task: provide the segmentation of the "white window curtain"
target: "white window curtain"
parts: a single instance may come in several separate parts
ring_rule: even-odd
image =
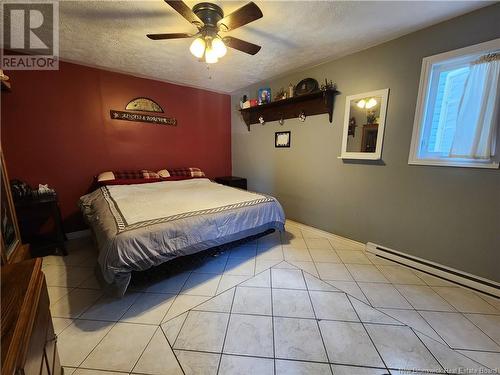
[[[450,150],[450,157],[455,158],[484,159],[490,159],[495,151],[496,134],[499,122],[500,82],[500,53],[494,53],[482,57],[472,64],[459,107],[455,133]]]

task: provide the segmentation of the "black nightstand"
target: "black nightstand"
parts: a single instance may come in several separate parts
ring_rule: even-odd
[[[247,190],[247,180],[248,179],[234,176],[224,176],[222,177],[216,177],[215,180],[216,182],[224,185],[242,189]]]
[[[65,244],[66,236],[63,229],[62,220],[57,197],[56,195],[46,195],[14,201],[22,239],[23,243],[30,243],[32,256],[43,256],[52,253],[48,250],[55,250],[55,254],[60,254],[67,255]],[[53,223],[53,231],[52,235],[39,235],[39,230],[51,219]]]

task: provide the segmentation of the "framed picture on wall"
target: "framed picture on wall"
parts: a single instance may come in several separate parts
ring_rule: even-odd
[[[290,146],[291,136],[291,132],[289,131],[282,131],[280,132],[275,132],[275,147],[278,148],[289,148]]]

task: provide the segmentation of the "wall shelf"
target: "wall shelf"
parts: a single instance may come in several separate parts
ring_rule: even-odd
[[[339,92],[335,89],[328,89],[324,91],[319,91],[273,102],[239,110],[246,124],[249,132],[250,130],[250,125],[259,123],[259,117],[262,116],[265,122],[269,122],[299,117],[302,111],[307,116],[329,113],[329,122],[332,123],[333,119],[334,99]]]

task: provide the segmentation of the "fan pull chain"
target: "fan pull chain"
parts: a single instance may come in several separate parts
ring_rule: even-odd
[[[207,72],[209,81],[210,80],[212,79],[211,71],[210,73],[210,68],[209,64],[206,64]]]

